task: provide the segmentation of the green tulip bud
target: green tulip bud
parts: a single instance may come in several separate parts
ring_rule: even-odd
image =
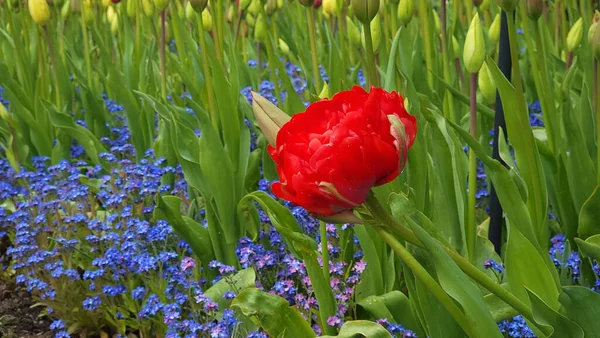
[[[321,99],[329,99],[330,97],[330,93],[329,88],[327,82],[324,82],[323,88],[318,96]]]
[[[599,26],[597,22],[593,31],[593,32],[591,40],[591,44],[594,57],[598,60],[600,60],[600,24]]]
[[[28,4],[28,8],[31,16],[34,21],[37,25],[43,26],[49,21],[50,15],[50,10],[48,4],[45,0],[29,0]]]
[[[280,37],[278,40],[279,48],[282,53],[286,55],[289,55],[290,51],[288,44],[283,40]]]
[[[486,52],[485,43],[480,19],[478,14],[475,15],[468,30],[463,51],[463,59],[466,69],[471,73],[477,73],[480,69],[484,61]]]
[[[519,0],[498,0],[498,5],[506,12],[510,15],[516,8]]]
[[[69,15],[71,12],[71,2],[70,0],[66,0],[63,4],[61,10],[61,16],[63,20],[66,20]]]
[[[158,12],[160,13],[161,12],[167,8],[169,4],[169,0],[154,0],[154,4],[157,11]]]
[[[494,104],[496,99],[496,85],[491,73],[486,63],[483,64],[479,72],[478,79],[478,86],[485,100],[488,105]]]
[[[358,20],[364,24],[372,21],[377,14],[379,10],[380,4],[380,0],[351,0],[352,9],[354,13]]]
[[[567,48],[568,52],[572,52],[580,45],[583,35],[583,22],[581,17],[580,17],[571,28],[568,33],[567,38]]]
[[[127,16],[131,18],[135,17],[137,9],[137,0],[127,0],[126,5],[126,12]]]
[[[498,44],[500,34],[500,30],[501,18],[500,14],[497,14],[490,26],[488,30],[488,35],[490,42],[494,45]]]
[[[277,5],[278,9],[284,8],[283,7],[284,5],[284,1],[282,0],[277,0]]]
[[[106,8],[110,6],[112,2],[111,0],[102,0],[102,6]]]
[[[414,0],[401,0],[398,7],[397,14],[398,17],[401,23],[406,26],[409,24],[412,19],[414,15]]]
[[[433,11],[432,15],[434,20],[434,25],[435,31],[439,36],[441,33],[441,22],[439,17],[437,13],[438,12]]]
[[[111,33],[116,36],[119,30],[119,24],[118,15],[115,14],[110,22],[110,27]]]
[[[265,138],[270,145],[275,146],[277,134],[283,125],[289,121],[291,117],[265,98],[254,92],[252,92],[252,107],[255,119]]]
[[[371,22],[370,27],[372,41],[372,45],[374,54],[378,53],[381,46],[382,34],[381,21],[378,14]],[[361,41],[364,49],[366,45],[365,39],[364,30],[363,28],[361,36]]]
[[[113,23],[112,22],[116,14],[114,10],[114,7],[110,6],[107,10],[106,15],[107,18],[109,23]]]
[[[270,15],[274,14],[277,9],[277,5],[276,0],[267,0],[266,4],[264,6],[265,12],[267,15],[268,16],[272,16]]]
[[[207,31],[211,31],[213,27],[213,23],[212,16],[208,9],[206,7],[202,13],[202,25],[204,30]]]
[[[526,0],[525,3],[525,8],[527,16],[531,19],[535,21],[537,21],[541,15],[544,7],[543,0]]]
[[[239,4],[239,8],[242,10],[246,10],[250,4],[251,4],[252,0],[240,0]]]
[[[254,37],[257,42],[263,42],[266,40],[267,36],[267,27],[266,18],[261,14],[257,17],[254,29]]]
[[[185,14],[188,21],[193,22],[194,22],[196,17],[196,13],[193,8],[190,1],[188,1],[185,6]]]
[[[255,27],[256,20],[254,16],[252,14],[248,13],[247,13],[245,17],[247,25],[250,27]]]
[[[260,0],[252,0],[248,8],[247,9],[248,13],[253,14],[251,15],[257,16],[260,12],[261,8],[260,10],[261,3]]]
[[[587,39],[588,37],[588,43],[591,44],[593,39],[593,35],[600,20],[600,12],[597,10],[596,10],[594,15],[592,23],[589,29],[588,30],[588,34]]]
[[[143,10],[144,12],[147,17],[151,17],[154,15],[155,9],[154,2],[151,0],[142,0],[142,4]]]
[[[94,19],[94,14],[92,4],[90,0],[84,0],[82,6],[82,16],[85,24],[90,24]]]
[[[484,11],[488,10],[490,8],[491,0],[483,0],[480,5],[479,8],[479,10]]]
[[[458,41],[455,36],[452,36],[452,42],[453,54],[455,58],[459,58],[460,52],[460,45]]]
[[[206,8],[208,0],[189,0],[189,2],[191,6],[196,13],[200,13]]]
[[[360,46],[361,42],[361,33],[359,29],[353,22],[350,18],[351,17],[346,17],[347,26],[346,24],[347,35],[349,38],[352,44],[356,47]]]
[[[176,11],[175,11],[178,17],[178,19],[182,19],[181,20],[185,17],[185,9],[182,3],[178,1],[174,1],[174,4],[176,8]],[[175,19],[177,19],[176,17]]]

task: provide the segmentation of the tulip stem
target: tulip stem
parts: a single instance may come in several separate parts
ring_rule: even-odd
[[[211,71],[207,55],[207,48],[205,38],[205,33],[203,27],[203,23],[202,12],[197,13],[197,18],[198,30],[202,60],[204,72],[204,81],[206,88],[208,101],[209,113],[213,126],[218,133],[219,127],[219,122],[217,112],[215,108],[214,98],[213,94],[212,81]]]
[[[320,93],[321,89],[318,63],[317,54],[316,34],[315,27],[316,23],[315,16],[315,9],[311,6],[308,10],[307,14],[308,18],[309,40],[311,52],[311,58],[313,71],[313,75],[314,85],[316,93]]]
[[[56,66],[56,60],[54,50],[52,43],[48,30],[47,25],[43,26],[44,36],[46,40],[48,46],[50,57],[53,77],[55,89],[56,100],[56,104],[59,111],[62,111],[61,102],[60,87],[58,79],[57,71]]]
[[[400,258],[412,271],[415,276],[420,280],[456,321],[469,337],[471,336],[468,321],[463,312],[438,283],[409,251],[392,235],[386,231],[380,228],[375,228],[380,236],[394,251]]]
[[[323,272],[325,280],[328,286],[330,285],[330,280],[329,261],[330,261],[328,249],[327,231],[326,228],[327,224],[320,220],[320,230],[321,244],[321,248],[323,268]]]
[[[500,299],[520,313],[541,331],[549,335],[551,328],[543,326],[539,328],[533,319],[533,314],[531,308],[514,295],[473,265],[469,260],[464,258],[453,249],[443,245],[442,246],[445,252],[449,255],[462,271],[475,281],[495,295]],[[391,214],[382,206],[372,191],[370,191],[364,204],[375,221],[374,226],[384,229],[390,229],[403,240],[420,247],[425,247],[412,230],[401,224],[393,218]]]
[[[419,21],[421,24],[421,29],[423,33],[423,37],[422,42],[424,45],[427,77],[427,81],[430,88],[433,89],[434,85],[433,68],[433,61],[432,42],[431,40],[433,35],[430,30],[432,26],[430,23],[430,16],[429,9],[427,1],[419,1],[418,11],[419,17]]]
[[[467,248],[470,261],[474,261],[475,248],[477,228],[475,213],[477,184],[476,177],[477,166],[476,157],[473,149],[469,149],[468,191],[468,200],[466,232]],[[477,122],[476,117],[476,111],[477,73],[470,73],[470,135],[477,140],[476,129]]]
[[[90,54],[89,43],[89,39],[87,30],[87,26],[85,22],[86,11],[90,9],[82,5],[82,15],[80,19],[82,30],[83,40],[84,46],[84,50],[87,74],[87,81],[88,89],[94,93],[93,88],[91,65]]]
[[[443,74],[444,80],[448,83],[452,83],[450,72],[451,63],[450,58],[450,53],[453,53],[453,49],[449,48],[448,38],[447,31],[447,21],[446,0],[441,0],[441,31],[442,35],[441,44],[441,49],[443,68]],[[445,90],[445,94],[447,98],[448,102],[448,117],[452,122],[457,122],[457,118],[455,110],[454,100],[454,96],[447,90]]]
[[[366,22],[363,26],[364,33],[365,39],[365,47],[367,59],[368,69],[368,73],[369,85],[372,86],[379,87],[377,72],[375,63],[375,59],[373,50],[372,37],[370,26],[370,22]]]
[[[166,29],[166,10],[164,10],[160,13],[161,21],[161,25],[160,48],[160,57],[161,79],[161,93],[164,100],[166,101],[166,86],[165,59]]]
[[[596,119],[596,125],[597,129],[596,134],[598,143],[597,152],[597,162],[598,160],[597,169],[598,176],[597,179],[597,184],[600,185],[600,104],[599,100],[598,71],[599,66],[598,65],[598,60],[594,57],[593,78],[593,100]]]

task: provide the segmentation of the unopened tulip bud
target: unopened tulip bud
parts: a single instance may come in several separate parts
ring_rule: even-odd
[[[226,19],[228,23],[229,23],[233,22],[234,10],[234,6],[232,5],[230,5],[227,10],[226,13]]]
[[[405,26],[409,24],[412,19],[414,15],[414,0],[400,0],[399,4],[398,9],[397,15],[401,23]]]
[[[126,3],[126,12],[127,16],[131,18],[135,17],[137,9],[137,0],[127,0]]]
[[[251,4],[252,0],[240,0],[239,3],[239,8],[242,10],[246,10],[250,4]]]
[[[102,0],[101,2],[103,6],[104,7],[106,8],[110,6],[112,1],[110,0]]]
[[[118,15],[115,15],[110,22],[111,24],[110,28],[111,32],[113,35],[117,35],[117,34],[119,30],[119,24]]]
[[[114,10],[114,7],[110,6],[107,10],[106,15],[109,23],[113,23],[112,22],[116,14]]]
[[[452,42],[453,54],[455,58],[459,58],[460,54],[460,45],[458,41],[455,36],[452,36]]]
[[[483,0],[479,6],[479,10],[484,11],[488,10],[490,7],[491,0]]]
[[[439,17],[437,13],[438,12],[433,11],[432,15],[433,15],[434,22],[434,26],[436,34],[439,35],[441,34],[441,22]]]
[[[327,82],[324,82],[323,88],[318,96],[321,99],[329,99],[330,97],[330,93],[329,88]]]
[[[256,16],[260,13],[261,9],[261,7],[260,9],[261,4],[260,0],[252,0],[250,4],[247,9],[248,13],[253,14],[251,15]]]
[[[349,38],[352,44],[356,47],[360,46],[361,42],[361,34],[359,29],[353,22],[349,17],[346,17],[347,27],[346,26],[347,31],[347,35]]]
[[[155,9],[154,3],[153,0],[142,0],[142,4],[143,10],[144,12],[147,17],[151,17],[154,15]]]
[[[525,7],[527,16],[531,19],[535,21],[537,21],[541,15],[544,7],[543,0],[525,0]]]
[[[500,14],[497,14],[490,26],[488,30],[488,35],[490,42],[494,45],[498,44],[500,34],[500,30],[501,18]]]
[[[196,13],[193,8],[191,4],[192,3],[188,1],[185,6],[185,14],[188,21],[193,22],[194,22],[196,17]]]
[[[351,0],[352,9],[354,13],[358,20],[364,24],[370,22],[374,19],[377,14],[379,10],[380,2],[379,0]]]
[[[322,0],[314,0],[313,5],[313,7],[318,9],[319,8],[320,8],[322,4]]]
[[[45,0],[29,0],[28,5],[29,11],[32,18],[38,25],[42,26],[46,24],[49,20],[50,16],[50,10],[48,4]]]
[[[600,26],[597,22],[593,31],[593,32],[591,40],[591,44],[594,57],[598,60],[600,60]]]
[[[283,8],[284,4],[284,0],[277,0],[277,5],[278,9],[279,9]]]
[[[600,12],[597,10],[596,10],[594,15],[592,23],[589,29],[588,30],[588,36],[587,34],[588,43],[590,43],[591,44],[593,39],[593,35],[600,20]]]
[[[381,46],[382,34],[381,21],[378,15],[371,21],[370,27],[372,42],[372,46],[374,54],[378,53]],[[363,48],[366,48],[366,42],[364,33],[363,29],[361,36],[361,40]]]
[[[572,52],[580,45],[583,35],[583,22],[581,17],[580,17],[571,28],[568,33],[567,38],[567,48],[568,52]]]
[[[323,2],[322,9],[325,14],[329,16],[337,16],[338,12],[337,0],[323,0]]]
[[[208,0],[189,0],[189,3],[196,13],[200,13],[206,8]]]
[[[279,48],[282,53],[286,55],[289,55],[290,51],[288,44],[283,40],[280,38],[279,37],[278,42]]]
[[[266,19],[261,13],[256,19],[256,21],[254,29],[254,37],[257,42],[263,42],[266,40],[267,36],[267,26]]]
[[[66,0],[62,6],[61,11],[61,16],[63,20],[66,20],[69,15],[71,12],[71,0]]]
[[[213,27],[213,23],[212,16],[208,9],[206,8],[202,13],[202,25],[204,30],[207,31],[211,31]]]
[[[83,2],[82,9],[82,13],[83,19],[85,24],[90,24],[94,19],[94,14],[92,4],[90,0],[84,0]]]
[[[496,97],[496,85],[491,73],[486,63],[483,64],[479,72],[478,79],[478,86],[485,100],[488,105],[494,104]]]
[[[275,146],[277,134],[283,125],[289,121],[291,117],[281,110],[267,99],[252,91],[252,108],[257,123],[267,141],[271,146]]]
[[[167,8],[169,4],[169,0],[154,0],[154,4],[156,9],[159,13],[161,12]]]
[[[9,118],[9,114],[7,110],[6,109],[3,104],[0,104],[0,120],[8,120]]]
[[[480,69],[484,61],[486,52],[485,43],[481,26],[481,22],[478,14],[475,15],[468,30],[463,51],[463,60],[466,68],[469,73],[477,73]]]
[[[314,0],[298,0],[301,5],[307,7],[309,7],[313,5],[314,4]]]
[[[267,0],[264,7],[265,11],[265,14],[266,12],[267,16],[272,16],[270,15],[274,14],[277,9],[277,5],[276,0]]]
[[[255,27],[256,20],[254,16],[252,14],[248,13],[245,17],[247,25],[250,27]]]
[[[498,0],[498,5],[506,12],[510,15],[516,8],[519,0]]]

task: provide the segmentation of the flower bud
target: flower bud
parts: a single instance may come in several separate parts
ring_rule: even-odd
[[[106,15],[107,18],[109,23],[113,23],[112,22],[116,14],[114,10],[114,7],[110,6],[107,10]]]
[[[414,15],[414,0],[400,0],[399,7],[398,5],[397,15],[401,23],[405,26],[409,24]]]
[[[189,3],[196,13],[200,13],[206,8],[208,0],[189,0]]]
[[[492,22],[488,30],[488,35],[490,42],[494,45],[498,44],[500,34],[500,30],[501,26],[500,27],[501,21],[501,17],[498,13]]]
[[[568,33],[567,38],[567,50],[568,52],[572,52],[580,45],[583,35],[583,22],[581,17],[580,17],[571,28]]]
[[[193,8],[190,1],[188,1],[185,6],[185,14],[188,21],[193,22],[194,22],[196,17],[196,13]]]
[[[239,2],[239,6],[240,10],[246,10],[248,6],[249,6],[252,1],[250,0],[240,0]]]
[[[127,16],[131,18],[135,17],[137,9],[137,0],[127,0],[126,3],[126,12]]]
[[[83,19],[85,24],[90,24],[94,19],[94,14],[92,5],[91,0],[84,0],[82,6],[82,13]]]
[[[372,46],[374,54],[378,53],[381,46],[382,35],[381,20],[377,14],[371,22],[370,27],[372,42]],[[361,36],[361,41],[364,49],[366,47],[366,42],[363,28]]]
[[[264,5],[265,12],[267,15],[268,16],[272,16],[270,15],[274,14],[277,9],[277,5],[276,0],[267,0],[265,6]]]
[[[261,14],[257,17],[254,29],[254,37],[257,42],[263,42],[266,40],[267,36],[267,27],[266,18]]]
[[[119,30],[119,24],[118,15],[115,14],[110,22],[111,26],[110,27],[111,33],[116,36]]]
[[[277,134],[283,125],[289,121],[291,117],[281,110],[267,99],[252,91],[252,108],[257,123],[267,141],[271,146],[275,146]]]
[[[284,4],[284,0],[277,0],[277,5],[278,9],[279,9],[283,8]]]
[[[491,0],[483,0],[479,6],[479,10],[481,11],[485,11],[489,9],[490,7]]]
[[[476,7],[479,8],[483,1],[484,0],[472,0],[472,4]]]
[[[324,82],[323,88],[318,96],[321,99],[329,99],[330,97],[330,93],[329,88],[327,82]]]
[[[600,20],[600,12],[597,10],[596,10],[594,15],[592,23],[589,29],[588,30],[588,37],[587,35],[588,43],[591,44],[592,44],[593,39],[593,35],[598,25],[598,23]]]
[[[185,16],[185,8],[182,3],[178,1],[174,1],[174,5],[176,9],[175,12],[177,14],[177,18],[172,18],[174,19],[178,19],[183,20]]]
[[[351,0],[352,9],[354,13],[358,20],[364,24],[372,21],[378,12],[379,11],[380,1],[378,0]]]
[[[323,0],[322,10],[326,16],[337,16],[338,12],[338,9],[337,0]]]
[[[103,6],[104,7],[106,8],[110,6],[111,4],[111,0],[102,0],[101,2]]]
[[[478,86],[480,90],[483,97],[488,105],[494,104],[496,97],[496,85],[491,73],[486,63],[483,64],[479,72],[478,79]]]
[[[531,19],[535,21],[537,21],[541,15],[544,7],[543,0],[525,0],[525,8],[527,16]]]
[[[4,105],[0,103],[0,120],[5,120],[5,121],[9,119],[9,114]]]
[[[594,57],[598,60],[600,60],[600,25],[596,23],[595,28],[592,35],[591,42],[592,49]]]
[[[257,16],[260,12],[260,8],[261,4],[260,0],[252,0],[250,3],[250,4],[247,9],[248,13],[252,14],[253,16]]]
[[[301,5],[307,7],[309,7],[313,5],[314,4],[314,0],[298,0]]]
[[[157,12],[161,12],[167,8],[169,4],[169,0],[154,0],[154,4]]]
[[[206,7],[202,13],[202,25],[204,30],[207,31],[211,31],[213,27],[213,23],[212,16],[208,9]]]
[[[434,25],[435,31],[437,35],[441,35],[441,22],[439,16],[436,11],[433,11],[432,15],[434,20]]]
[[[313,7],[317,9],[321,7],[322,3],[322,0],[314,0],[313,5]]]
[[[61,11],[61,18],[64,20],[66,20],[68,16],[71,12],[71,0],[66,0],[62,6]]]
[[[353,46],[357,47],[360,46],[361,42],[361,34],[359,29],[350,18],[351,17],[346,17],[347,26],[346,24],[347,35],[349,38]]]
[[[153,0],[142,0],[142,4],[143,10],[144,12],[147,17],[151,17],[154,15],[155,9],[154,3]]]
[[[49,21],[50,16],[50,12],[48,4],[45,0],[29,0],[28,5],[29,11],[32,18],[38,25],[43,26]]]
[[[519,0],[498,0],[497,2],[500,7],[506,12],[510,15],[516,8]]]
[[[280,38],[279,37],[278,42],[279,48],[282,53],[286,55],[289,55],[290,51],[288,44],[283,40]]]
[[[463,60],[466,68],[469,73],[475,73],[479,71],[484,61],[486,52],[485,43],[481,26],[481,22],[478,14],[475,15],[468,30],[463,51]]]
[[[252,14],[248,13],[247,13],[245,17],[247,25],[250,27],[255,27],[256,20],[254,16]]]
[[[460,45],[458,41],[455,36],[452,36],[452,42],[453,54],[455,58],[459,58],[460,52]]]

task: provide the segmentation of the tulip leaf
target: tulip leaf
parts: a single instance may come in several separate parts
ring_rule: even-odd
[[[600,318],[600,294],[584,287],[575,286],[562,287],[562,292],[559,297],[559,301],[561,305],[559,312],[577,324],[584,332],[584,337],[595,337],[600,331],[600,321],[597,319]]]
[[[589,237],[600,233],[600,186],[596,186],[590,197],[586,200],[581,209],[579,219],[578,234],[582,239],[586,239]]]
[[[231,303],[231,307],[236,310],[251,318],[268,333],[271,337],[289,337],[308,338],[316,336],[309,324],[295,308],[289,306],[288,301],[278,296],[266,293],[256,288],[247,288],[238,294]]]
[[[584,257],[589,257],[595,260],[600,262],[600,233],[587,238],[585,241],[575,237],[575,241],[579,247]]]
[[[354,231],[358,239],[364,254],[364,259],[367,264],[363,275],[364,277],[357,287],[357,300],[365,297],[384,294],[384,283],[383,278],[384,274],[381,267],[381,257],[379,257],[379,252],[374,241],[379,237],[372,237],[365,226],[366,225],[358,224],[354,226]]]
[[[552,328],[552,333],[547,337],[562,338],[583,338],[584,336],[581,327],[569,319],[552,308],[547,304],[537,295],[532,291],[527,288],[526,289],[531,304],[534,320],[540,325]]]
[[[357,303],[358,307],[359,318],[366,318],[368,317],[364,315],[361,316],[362,312],[370,313],[369,319],[375,320],[385,318],[391,323],[401,324],[405,328],[417,333],[417,336],[426,336],[422,330],[419,322],[413,311],[409,298],[404,294],[397,290],[393,291],[379,296],[370,296],[363,299]]]
[[[256,271],[252,268],[247,269],[241,270],[234,275],[220,280],[205,291],[204,295],[208,297],[219,305],[219,310],[222,311],[228,308],[233,302],[223,297],[226,292],[237,292],[239,296],[244,290],[251,290],[255,288],[256,276]]]
[[[377,323],[369,321],[363,320],[357,320],[353,321],[350,321],[343,324],[338,335],[332,336],[321,336],[318,338],[363,338],[361,337],[370,338],[391,338],[392,336],[384,327]]]

